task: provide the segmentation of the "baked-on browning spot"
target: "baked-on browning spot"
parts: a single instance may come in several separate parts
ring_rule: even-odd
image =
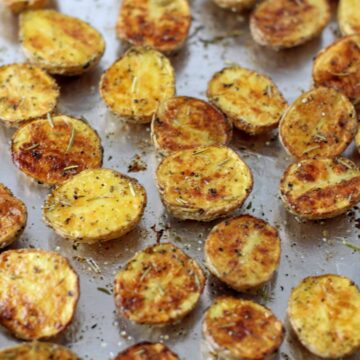
[[[54,79],[39,67],[27,64],[13,64],[0,66],[0,119],[6,126],[15,127],[26,121],[43,116],[49,112],[52,112],[56,106],[59,95],[59,89]]]
[[[321,157],[327,157],[331,158],[340,155],[348,146],[354,138],[358,125],[355,109],[350,101],[342,94],[333,89],[324,87],[320,87],[311,90],[303,94],[295,100],[284,115],[279,126],[279,133],[280,139],[284,147],[289,154],[299,159]]]
[[[8,250],[0,254],[0,324],[6,328],[15,336],[20,339],[29,340],[46,339],[57,335],[69,325],[73,318],[76,309],[79,296],[79,279],[67,260],[57,253],[36,249]]]
[[[162,343],[157,343],[143,342],[132,346],[122,352],[114,359],[117,360],[174,360],[179,360],[178,356],[175,354]]]
[[[175,151],[194,148],[199,146],[214,145],[225,145],[230,141],[232,134],[232,127],[231,122],[227,120],[223,114],[213,106],[202,100],[194,98],[182,96],[170,98],[161,103],[155,117],[153,119],[151,126],[151,134],[155,147],[161,154],[166,155]]]
[[[205,283],[205,276],[199,265],[181,250],[170,243],[163,243],[148,247],[142,251],[137,253],[116,276],[114,286],[115,301],[119,314],[136,323],[159,325],[172,323],[182,318],[192,311],[198,302],[203,291]]]
[[[255,5],[256,1],[257,0],[214,0],[214,1],[219,7],[233,11],[239,12],[247,10],[251,8]]]
[[[287,107],[287,103],[278,89],[269,77],[236,65],[224,69],[214,74],[208,85],[207,95],[210,101],[222,111],[233,123],[235,127],[251,135],[255,135],[269,131],[277,126],[281,116]]]
[[[4,3],[13,13],[18,14],[23,11],[31,9],[39,9],[44,7],[47,2],[47,0],[3,0]]]
[[[158,166],[156,173],[157,186],[163,203],[172,215],[180,219],[189,219],[201,221],[210,221],[222,216],[226,215],[242,205],[252,190],[253,180],[251,171],[244,161],[232,150],[224,146],[208,146],[194,149],[178,151],[165,158]]]
[[[103,152],[100,139],[95,130],[90,127],[85,121],[64,115],[51,116],[49,113],[46,119],[39,119],[26,124],[18,129],[14,134],[12,138],[11,149],[13,162],[18,166],[20,170],[37,181],[49,185],[59,184],[76,174],[86,169],[97,168],[102,165],[102,160]]]
[[[254,360],[265,359],[274,354],[280,346],[284,337],[284,329],[282,324],[270,310],[254,302],[246,300],[229,297],[220,297],[212,304],[205,314],[203,322],[203,335],[210,352],[222,359]]]
[[[261,45],[272,47],[276,49],[295,47],[306,42],[319,35],[330,20],[331,11],[327,0],[265,0],[259,4],[251,15],[250,20],[250,30],[255,41]]]
[[[25,205],[22,201],[15,197],[7,187],[0,183],[0,249],[5,247],[14,241],[23,231],[26,225],[27,217],[27,210]]]
[[[359,310],[360,306],[360,293],[354,282],[345,277],[337,275],[329,274],[325,275],[305,278],[299,285],[294,288],[291,294],[288,305],[288,312],[289,320],[300,341],[309,351],[322,358],[341,358],[354,352],[360,349],[360,314]]]
[[[123,0],[117,24],[117,33],[119,38],[127,41],[132,44],[139,46],[148,46],[156,49],[159,51],[167,53],[174,51],[182,47],[188,35],[191,23],[191,14],[189,5],[187,0],[158,1],[150,0]]]
[[[91,26],[85,22],[77,18],[72,17],[53,10],[34,10],[25,12],[20,15],[20,38],[25,54],[31,62],[40,66],[50,73],[55,74],[72,76],[81,74],[91,69],[98,63],[104,52],[105,48],[105,43],[101,34]]]
[[[227,220],[215,226],[210,233],[205,243],[205,255],[206,265],[212,274],[234,289],[240,291],[244,291],[261,286],[270,279],[277,268],[279,264],[281,251],[280,246],[280,241],[277,230],[264,221],[249,215],[242,215],[237,217]]]
[[[316,86],[324,86],[333,88],[343,93],[352,101],[355,106],[360,104],[360,34],[349,36],[342,38],[321,51],[319,52],[314,61],[313,68],[313,79]]]
[[[131,231],[140,221],[146,205],[146,195],[145,190],[137,180],[110,169],[88,169],[74,176],[56,188],[47,198],[43,207],[43,220],[62,237],[73,240],[79,243],[92,243],[116,239]]]
[[[154,115],[160,103],[170,97],[175,96],[175,72],[169,60],[163,55],[157,51],[149,48],[138,47],[130,49],[103,74],[100,83],[100,93],[110,111],[122,118],[130,122],[137,123],[149,123]]]
[[[360,32],[360,8],[358,0],[340,0],[338,7],[338,19],[339,27],[341,32],[344,36],[348,35],[352,35]]]
[[[281,180],[280,187],[281,197],[287,210],[298,217],[305,219],[322,219],[331,218],[344,213],[360,201],[360,171],[354,163],[348,159],[344,158],[338,158],[332,159],[321,158],[313,159],[303,160],[288,167]]]

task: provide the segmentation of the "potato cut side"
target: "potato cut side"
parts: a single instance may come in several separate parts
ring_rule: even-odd
[[[360,128],[359,128],[355,137],[355,142],[358,150],[360,153]]]
[[[188,150],[178,151],[164,159],[157,168],[156,174],[157,184],[163,203],[172,215],[180,219],[189,219],[201,221],[210,221],[222,216],[226,215],[242,205],[252,190],[253,180],[251,171],[244,161],[232,149],[222,146],[209,146]]]
[[[179,360],[178,356],[175,354],[162,343],[157,343],[143,342],[135,345],[118,354],[115,360],[175,360]]]
[[[170,97],[175,96],[175,72],[170,62],[165,56],[153,49],[140,47],[128,50],[123,57],[113,64],[103,75],[100,82],[100,92],[102,97],[110,111],[122,118],[128,121],[136,123],[149,123],[154,115],[160,103]]]
[[[49,195],[44,204],[43,211],[43,220],[61,236],[82,243],[92,243],[119,238],[129,232],[139,223],[146,205],[146,196],[145,189],[134,179],[110,169],[88,169],[74,176],[59,186]]]
[[[327,0],[265,0],[257,6],[250,18],[250,27],[251,33],[255,41],[261,45],[272,47],[276,49],[295,47],[304,43],[319,35],[330,20],[331,11]]]
[[[267,359],[277,351],[283,341],[284,335],[284,329],[282,324],[270,310],[254,302],[246,300],[229,297],[220,297],[212,304],[205,314],[203,322],[203,334],[208,348],[215,357],[221,359],[244,360],[252,360]]]
[[[59,95],[59,89],[54,79],[40,68],[36,66],[27,64],[13,64],[0,66],[0,119],[6,126],[15,127],[26,121],[43,116],[53,111],[56,106]]]
[[[18,14],[23,11],[31,9],[38,9],[42,8],[46,5],[47,1],[48,0],[3,0],[4,3],[13,13]]]
[[[360,32],[360,7],[359,0],[340,0],[338,7],[338,19],[339,27],[341,32],[344,36],[348,35],[352,35]]]
[[[342,38],[321,51],[319,53],[314,60],[313,71],[313,79],[316,86],[323,86],[330,87],[342,92],[352,101],[354,105],[360,105],[360,99],[360,34],[349,36]]]
[[[12,243],[23,231],[26,225],[27,219],[27,210],[25,205],[22,201],[15,197],[12,193],[7,187],[0,183],[0,249],[1,249]]]
[[[31,62],[40,66],[50,73],[55,74],[72,76],[81,74],[91,69],[98,63],[104,52],[105,48],[105,43],[101,34],[91,26],[82,20],[61,13],[53,10],[35,10],[22,13],[20,17],[20,38],[25,54]]]
[[[218,6],[222,8],[227,9],[234,11],[239,11],[239,12],[247,10],[251,8],[255,5],[256,1],[257,0],[214,0],[214,1]]]
[[[281,180],[280,187],[281,197],[288,211],[301,218],[310,220],[332,218],[345,212],[360,201],[360,171],[353,162],[345,158],[327,159],[323,158],[321,159],[313,159],[303,160],[288,167]]]
[[[172,323],[182,318],[192,311],[198,302],[203,291],[205,283],[205,276],[198,264],[177,247],[169,243],[164,243],[148,247],[144,250],[136,254],[116,276],[114,286],[115,301],[119,314],[136,323],[143,324],[162,325]]]
[[[353,139],[356,133],[358,124],[355,110],[351,102],[342,94],[333,89],[324,87],[320,87],[311,90],[303,94],[295,100],[284,115],[280,123],[279,130],[280,139],[287,152],[298,159],[321,157],[327,157],[331,158],[339,155],[346,149]]]
[[[156,49],[159,51],[168,53],[176,50],[182,47],[188,35],[191,23],[191,14],[189,5],[187,0],[123,0],[117,24],[117,31],[119,38],[138,46],[148,46]]]
[[[288,314],[290,322],[301,343],[311,352],[322,358],[341,358],[354,352],[360,349],[360,293],[356,285],[349,279],[345,277],[337,275],[329,274],[325,275],[305,278],[299,285],[294,288],[291,294],[288,305]]]
[[[277,268],[279,264],[281,250],[280,245],[280,241],[277,230],[264,221],[249,215],[242,215],[225,221],[215,226],[210,233],[205,243],[205,258],[206,264],[210,272],[235,290],[244,291],[261,286],[270,279]]]
[[[232,134],[232,125],[224,116],[221,112],[211,105],[204,101],[189,97],[180,96],[170,98],[161,103],[155,117],[152,122],[151,133],[154,144],[156,148],[161,154],[166,155],[175,151],[194,148],[199,146],[214,145],[225,145],[230,141]]]
[[[50,185],[59,184],[76,174],[86,169],[97,168],[102,165],[102,158],[103,152],[100,139],[95,130],[90,127],[85,121],[71,117],[63,115],[52,116],[49,114],[46,119],[39,119],[26,124],[18,129],[13,135],[11,146],[12,158],[15,164],[23,172],[37,181],[44,184]]]
[[[233,123],[235,127],[252,135],[263,133],[277,127],[280,118],[288,105],[279,90],[269,77],[247,69],[237,66],[230,66],[214,74],[208,85],[207,95],[210,101],[226,114]]]
[[[55,336],[65,329],[71,322],[75,313],[79,296],[79,281],[78,277],[67,260],[57,253],[36,249],[8,250],[0,254],[0,323],[18,338],[26,340],[46,339]]]

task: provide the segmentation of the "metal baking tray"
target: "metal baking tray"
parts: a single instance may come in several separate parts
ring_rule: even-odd
[[[183,359],[192,360],[201,359],[201,315],[217,295],[233,293],[209,274],[206,288],[197,308],[179,324],[158,328],[133,325],[117,317],[111,292],[114,275],[135,252],[156,241],[159,231],[164,232],[160,241],[171,241],[203,264],[203,244],[208,232],[215,223],[180,222],[170,217],[163,208],[154,184],[154,173],[158,159],[150,140],[149,126],[128,125],[120,121],[108,112],[98,93],[98,83],[102,72],[123,53],[126,46],[116,39],[115,25],[120,2],[116,0],[60,0],[51,4],[64,13],[74,15],[89,22],[103,33],[107,44],[105,55],[95,70],[80,77],[58,80],[61,87],[61,99],[57,109],[63,113],[84,116],[100,134],[104,147],[104,166],[128,173],[129,166],[137,153],[146,164],[147,170],[128,174],[137,178],[146,188],[148,195],[148,205],[140,225],[128,235],[118,240],[92,246],[86,245],[74,247],[72,243],[57,236],[41,221],[41,206],[49,189],[27,179],[11,162],[9,141],[13,131],[0,126],[0,180],[28,205],[29,215],[28,224],[23,235],[12,247],[16,248],[37,247],[57,251],[68,258],[79,273],[81,282],[81,296],[75,319],[69,328],[55,341],[71,348],[84,359],[111,359],[121,350],[141,340],[163,341]],[[306,360],[315,359],[301,347],[289,328],[286,316],[287,301],[292,287],[306,276],[325,273],[336,273],[349,276],[360,286],[360,254],[344,245],[343,240],[360,244],[356,219],[360,217],[357,207],[341,217],[321,222],[300,223],[285,210],[279,198],[278,185],[282,172],[291,161],[282,149],[275,131],[267,136],[252,138],[235,131],[231,147],[238,151],[254,172],[255,186],[246,203],[237,213],[249,213],[264,219],[278,227],[282,242],[281,265],[272,281],[257,295],[251,297],[272,309],[285,322],[288,332],[277,359]],[[186,46],[171,60],[177,72],[177,94],[204,98],[208,81],[214,72],[232,62],[270,75],[290,102],[311,86],[312,57],[322,48],[333,41],[338,34],[335,18],[320,37],[302,46],[289,50],[277,52],[255,45],[249,33],[247,16],[224,11],[215,6],[211,0],[192,0],[191,4],[193,16],[191,34]],[[0,64],[25,61],[18,40],[17,18],[0,6]],[[0,334],[0,348],[18,343],[2,328]],[[346,153],[360,166],[360,158],[353,144]],[[358,353],[351,360],[360,358]]]

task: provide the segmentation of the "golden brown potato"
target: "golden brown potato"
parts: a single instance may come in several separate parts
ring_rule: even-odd
[[[17,130],[12,137],[11,149],[13,162],[18,166],[20,170],[37,181],[44,184],[51,185],[59,184],[76,174],[86,169],[96,168],[101,167],[103,153],[100,139],[95,130],[90,127],[85,121],[64,115],[51,116],[49,113],[47,119],[39,119],[26,124]]]
[[[257,0],[214,0],[214,1],[219,7],[233,11],[237,11],[239,12],[247,10],[251,8],[255,5],[256,1]]]
[[[25,10],[34,9],[38,9],[42,8],[46,5],[47,1],[48,0],[3,0],[4,3],[13,13],[18,14],[23,11]]]
[[[331,158],[340,155],[348,146],[355,136],[358,124],[354,107],[348,99],[342,94],[333,89],[324,87],[320,87],[311,90],[303,94],[295,100],[284,115],[279,126],[279,134],[281,142],[288,153],[298,159],[321,157],[327,157]]]
[[[338,8],[338,20],[341,33],[345,36],[348,35],[352,35],[360,32],[360,8],[358,0],[340,0]]]
[[[345,158],[340,158],[330,159],[320,158],[303,160],[288,167],[281,180],[280,187],[281,197],[287,210],[298,217],[305,219],[321,219],[332,218],[345,212],[360,201],[360,171],[353,162]]]
[[[261,45],[272,47],[276,49],[295,47],[304,43],[319,35],[330,20],[330,8],[327,0],[265,0],[258,5],[252,14],[250,20],[250,25],[251,33],[255,41]]]
[[[22,13],[20,17],[20,38],[25,54],[31,62],[43,68],[50,73],[70,76],[79,75],[93,68],[99,61],[105,50],[105,43],[101,34],[87,23],[77,18],[72,17],[53,10],[35,10]]]
[[[26,340],[46,339],[55,336],[65,329],[71,322],[75,313],[79,296],[79,279],[67,260],[57,253],[36,249],[8,250],[0,254],[0,271],[2,275],[0,279],[0,323],[18,338]]]
[[[192,311],[198,302],[203,291],[205,283],[205,276],[199,265],[181,250],[170,243],[163,243],[151,246],[136,254],[116,276],[114,286],[115,301],[119,314],[136,323],[143,324],[162,325],[174,322],[182,318]]]
[[[199,99],[182,96],[170,98],[161,103],[155,117],[153,119],[151,126],[151,134],[155,147],[161,154],[166,155],[175,151],[194,148],[199,146],[214,145],[225,145],[230,141],[232,134],[232,125],[224,116],[221,112],[206,102]]]
[[[246,360],[254,360],[267,359],[277,351],[283,341],[284,335],[284,329],[282,324],[270,310],[254,302],[246,300],[229,297],[220,297],[212,304],[205,314],[203,322],[203,333],[206,344],[210,352],[217,359]]]
[[[224,69],[214,74],[208,85],[207,95],[210,101],[222,111],[233,123],[235,127],[251,135],[255,135],[269,131],[277,126],[281,116],[287,107],[287,103],[278,89],[269,77],[236,65]]]
[[[119,38],[138,46],[149,46],[163,52],[168,53],[176,50],[182,47],[188,35],[191,23],[191,16],[189,4],[186,0],[124,0],[122,3],[117,25],[117,31]]]
[[[360,153],[360,128],[359,128],[355,137],[355,142],[358,150]]]
[[[309,277],[304,279],[299,285],[294,288],[291,294],[288,305],[288,314],[290,322],[301,343],[311,352],[320,357],[330,359],[341,358],[354,352],[360,349],[360,293],[354,282],[345,277],[337,275],[328,274],[326,275]]]
[[[143,342],[135,345],[118,354],[115,360],[179,360],[178,356],[161,343],[155,343]]]

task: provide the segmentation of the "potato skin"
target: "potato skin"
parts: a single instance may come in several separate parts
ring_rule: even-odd
[[[257,0],[214,0],[215,4],[222,8],[231,10],[232,11],[237,12],[241,12],[247,10],[251,8],[255,5],[256,1]]]
[[[114,287],[115,303],[119,314],[138,324],[161,325],[172,323],[182,318],[192,311],[198,302],[205,286],[205,276],[200,266],[177,247],[169,243],[162,243],[148,247],[135,255],[115,277]]]
[[[279,136],[282,144],[288,153],[298,159],[321,157],[326,157],[331,158],[340,155],[348,146],[352,141],[356,133],[358,123],[355,110],[351,102],[342,94],[333,89],[324,87],[317,87],[299,96],[295,101],[288,109],[281,119],[279,129]]]
[[[253,38],[258,44],[278,49],[295,47],[304,43],[319,35],[330,20],[331,11],[327,0],[265,0],[256,7],[250,18],[250,28]]]
[[[102,163],[103,151],[100,138],[95,130],[83,120],[63,115],[50,116],[50,119],[38,119],[24,125],[15,132],[12,138],[11,147],[12,159],[14,163],[22,172],[43,184],[50,185],[54,185],[62,183],[74,175],[86,169],[96,168],[101,167]]]
[[[360,315],[359,311],[360,305],[360,294],[359,290],[353,281],[343,276],[327,274],[325,275],[308,277],[301,281],[292,291],[288,305],[288,312],[289,320],[300,341],[309,351],[322,358],[330,359],[341,358],[350,354],[360,349]]]
[[[162,52],[169,53],[176,51],[182,47],[188,35],[191,23],[191,14],[189,5],[187,0],[157,1],[148,0],[123,0],[117,24],[117,33],[120,39],[125,40],[136,46],[148,46]]]
[[[285,172],[280,183],[280,189],[281,197],[285,206],[289,212],[301,218],[310,220],[331,218],[344,213],[360,201],[360,171],[353,162],[345,158],[341,158],[329,159],[321,158],[303,160],[298,163],[291,164]]]
[[[38,9],[42,8],[46,5],[47,1],[48,0],[3,0],[3,1],[8,8],[15,14],[19,14],[23,11],[31,9]]]
[[[179,360],[178,356],[175,354],[163,344],[159,343],[142,342],[130,347],[116,356],[115,360],[172,360]]]
[[[360,9],[359,5],[358,0],[340,0],[338,7],[338,21],[340,30],[343,36],[352,35],[360,32]]]

